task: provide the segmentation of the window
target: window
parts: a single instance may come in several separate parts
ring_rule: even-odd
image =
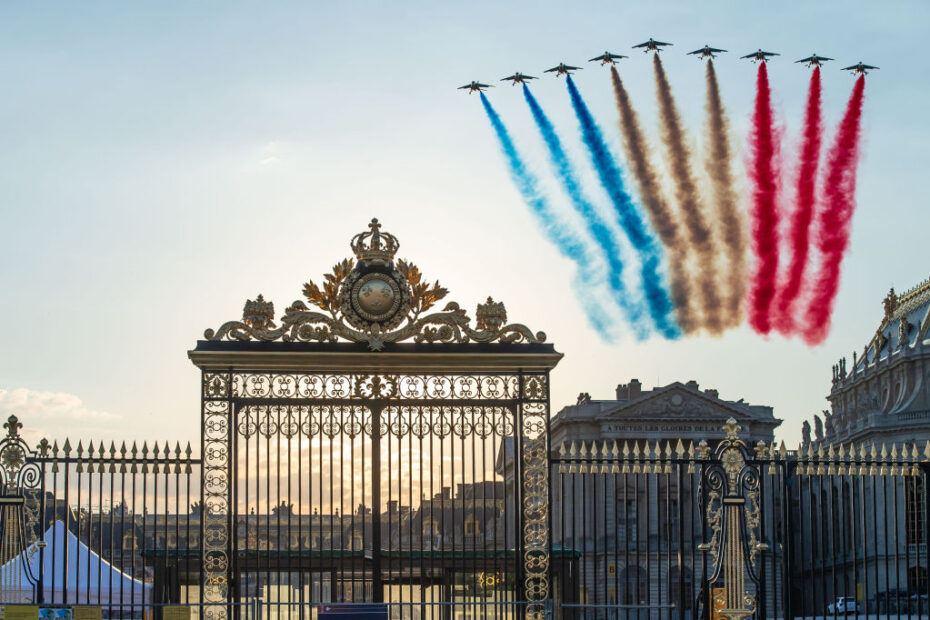
[[[470,515],[466,518],[465,525],[465,536],[480,536],[480,527],[478,521],[474,515]]]
[[[640,567],[635,565],[626,567],[623,572],[622,585],[623,589],[622,593],[621,604],[628,605],[638,605],[646,603],[647,595],[647,587],[645,571]]]
[[[638,520],[636,499],[626,499],[620,498],[618,501],[618,538],[621,544],[627,545],[628,548],[634,548],[638,537]]]
[[[907,544],[918,544],[926,542],[926,531],[925,526],[927,517],[926,510],[925,484],[923,476],[905,477],[906,514],[907,526]]]

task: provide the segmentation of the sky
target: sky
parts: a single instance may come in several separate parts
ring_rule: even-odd
[[[17,3],[0,6],[0,222],[0,322],[4,327],[0,372],[0,415],[18,414],[30,439],[199,439],[199,373],[186,357],[206,329],[240,317],[244,301],[262,293],[281,315],[310,277],[315,280],[351,253],[347,242],[375,216],[401,241],[399,256],[415,262],[430,280],[438,279],[469,312],[489,295],[506,303],[509,319],[543,331],[565,357],[553,374],[552,400],[555,411],[586,391],[595,399],[612,398],[616,385],[638,377],[646,387],[693,379],[728,399],[773,406],[783,424],[776,436],[796,445],[802,420],[828,407],[832,363],[867,343],[882,317],[881,302],[890,287],[906,289],[929,276],[924,243],[930,70],[924,50],[930,6],[922,2],[866,3],[611,2],[570,6],[563,2],[394,2]],[[854,79],[838,68],[861,60],[882,67],[868,77],[857,208],[829,339],[812,349],[797,339],[762,338],[745,326],[723,336],[637,342],[627,330],[607,343],[589,326],[572,287],[573,265],[550,246],[511,181],[478,98],[455,88],[474,79],[499,85],[488,94],[547,191],[556,189],[520,90],[497,81],[516,70],[536,75],[561,61],[585,66],[575,80],[616,154],[621,150],[608,73],[585,60],[606,50],[631,55],[618,67],[655,148],[658,136],[651,62],[629,47],[650,37],[675,43],[662,57],[693,144],[702,141],[703,66],[683,53],[707,43],[730,50],[716,65],[735,145],[743,150],[754,91],[755,66],[736,57],[760,47],[783,53],[769,67],[777,115],[784,129],[786,162],[795,150],[809,72],[791,61],[816,52],[839,60],[824,67],[824,106],[829,137],[842,112]],[[563,83],[547,75],[532,86],[590,187],[595,187]]]

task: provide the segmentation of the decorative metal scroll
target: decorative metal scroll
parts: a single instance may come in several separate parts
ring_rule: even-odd
[[[713,564],[713,570],[708,581],[708,590],[717,593],[713,602],[714,613],[732,620],[741,620],[755,613],[758,602],[759,576],[757,571],[758,555],[769,548],[761,539],[760,526],[760,471],[758,466],[747,463],[747,446],[739,436],[741,428],[732,417],[723,428],[727,436],[717,447],[716,460],[704,464],[701,492],[704,509],[703,517],[705,528],[710,529],[710,540],[700,545],[698,549],[709,554]]]
[[[533,332],[523,324],[508,324],[505,306],[489,297],[485,303],[477,306],[474,327],[467,313],[455,302],[448,302],[442,311],[425,314],[447,295],[448,291],[437,282],[431,285],[425,282],[417,266],[405,260],[393,261],[400,244],[393,235],[380,231],[381,225],[375,217],[369,225],[369,231],[356,235],[350,244],[357,259],[346,259],[335,265],[331,273],[325,275],[322,287],[309,280],[304,286],[303,292],[307,302],[319,310],[312,310],[302,299],[293,302],[280,320],[280,327],[274,322],[274,304],[260,296],[245,303],[242,320],[226,322],[217,330],[207,329],[203,336],[209,340],[249,340],[297,342],[335,342],[340,339],[352,342],[367,342],[371,350],[378,351],[387,343],[408,340],[431,343],[469,342],[538,343],[546,340],[545,332]]]
[[[16,603],[34,602],[31,596],[25,601],[24,590],[36,585],[38,577],[32,573],[31,560],[42,542],[37,545],[39,512],[39,489],[42,479],[40,467],[31,459],[37,455],[30,449],[18,432],[23,426],[15,416],[10,416],[3,426],[8,433],[0,442],[0,568],[0,601]],[[44,439],[38,447],[43,457],[49,446]]]

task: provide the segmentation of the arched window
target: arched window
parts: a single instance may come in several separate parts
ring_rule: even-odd
[[[695,601],[692,572],[685,566],[680,573],[678,567],[673,567],[668,571],[669,598],[668,603],[687,611],[692,609]]]

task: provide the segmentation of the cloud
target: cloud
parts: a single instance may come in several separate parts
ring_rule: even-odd
[[[270,156],[262,159],[258,163],[263,166],[272,165],[280,162],[282,160],[276,156]]]
[[[80,424],[83,428],[108,425],[114,421],[121,419],[119,415],[87,408],[79,397],[69,393],[38,391],[25,388],[16,388],[10,389],[0,388],[0,418],[4,423],[10,415],[15,415],[24,426],[23,435],[28,438],[36,438],[45,435],[47,430]]]

